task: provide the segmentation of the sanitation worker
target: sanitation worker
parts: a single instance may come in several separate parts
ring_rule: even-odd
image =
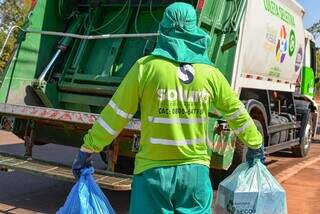
[[[222,114],[238,137],[248,148],[247,161],[251,162],[255,159],[263,159],[262,138],[254,123],[235,93],[219,70],[213,66],[208,56],[208,49],[210,45],[210,36],[197,26],[197,18],[195,9],[191,5],[184,3],[174,3],[166,8],[159,29],[159,36],[155,50],[149,55],[138,60],[129,71],[114,95],[93,126],[84,137],[84,142],[73,164],[74,175],[78,178],[81,169],[91,166],[91,154],[100,151],[113,141],[134,115],[139,107],[141,112],[141,134],[140,147],[135,159],[135,164],[131,196],[130,213],[136,214],[187,213],[197,214],[212,213],[211,206],[213,195],[211,184],[209,177],[210,151],[207,141],[207,123],[209,106],[213,105]]]

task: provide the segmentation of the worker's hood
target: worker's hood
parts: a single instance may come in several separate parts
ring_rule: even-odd
[[[211,39],[209,35],[197,26],[197,17],[196,12],[192,5],[184,3],[178,2],[170,5],[165,9],[164,15],[159,27],[159,34],[157,44],[155,50],[151,53],[152,55],[161,56],[175,61],[181,63],[191,63],[212,64],[208,57],[208,49],[211,43]]]

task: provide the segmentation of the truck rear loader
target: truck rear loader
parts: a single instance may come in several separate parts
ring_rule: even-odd
[[[34,2],[27,20],[23,27],[13,26],[8,37],[16,30],[20,32],[13,57],[6,67],[5,74],[0,90],[0,106],[1,128],[10,130],[25,141],[25,155],[27,159],[2,152],[0,156],[0,165],[34,172],[65,179],[72,179],[69,168],[44,161],[32,159],[32,146],[51,143],[79,147],[82,143],[83,136],[96,120],[99,113],[108,102],[126,74],[135,61],[141,57],[150,54],[156,44],[158,28],[165,7],[176,1],[169,0],[39,0]],[[184,0],[196,8],[198,15],[198,25],[212,37],[209,56],[212,61],[221,71],[238,94],[263,136],[265,150],[268,154],[285,149],[291,151],[295,156],[302,157],[307,156],[317,125],[317,106],[313,100],[316,65],[315,54],[315,45],[312,35],[303,28],[304,9],[294,0]],[[98,181],[106,188],[116,190],[130,190],[130,181],[135,154],[139,148],[140,121],[138,112],[116,140],[100,154],[107,166],[107,170],[98,170]],[[227,173],[213,168],[214,176],[223,177],[245,159],[246,147],[234,137],[229,139],[234,139],[235,151],[232,165]],[[209,126],[208,135],[211,139],[220,130],[229,131],[225,122],[213,108],[209,116]]]

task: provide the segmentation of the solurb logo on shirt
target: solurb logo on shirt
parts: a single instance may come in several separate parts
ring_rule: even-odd
[[[157,93],[159,102],[160,101],[165,101],[163,100],[174,101],[194,102],[208,102],[210,97],[210,94],[204,89],[198,91],[188,90],[183,90],[182,88],[178,88],[176,89],[158,89]]]
[[[193,80],[194,79],[195,71],[193,67],[191,66],[193,65],[187,64],[181,64],[177,71],[178,77],[182,83],[186,84],[190,84]]]

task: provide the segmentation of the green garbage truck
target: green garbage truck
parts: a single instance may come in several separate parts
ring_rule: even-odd
[[[0,165],[65,179],[72,179],[69,168],[42,160],[32,159],[32,147],[49,143],[78,147],[82,144],[83,136],[96,120],[99,113],[108,102],[130,68],[137,59],[151,53],[155,46],[157,39],[159,22],[166,7],[175,0],[34,0],[27,20],[23,27],[13,26],[8,34],[8,39],[14,31],[19,33],[13,57],[6,67],[0,91],[0,108],[1,128],[11,131],[25,140],[25,153],[20,156],[0,152]],[[239,96],[264,137],[265,150],[267,154],[286,149],[291,151],[296,156],[303,157],[307,155],[318,124],[317,106],[314,100],[314,83],[316,67],[314,38],[303,27],[304,9],[294,0],[181,0],[193,5],[197,9],[198,25],[212,37],[209,56],[212,61],[221,71]],[[130,190],[130,181],[135,154],[139,148],[140,121],[138,112],[116,140],[101,153],[101,158],[106,164],[107,170],[98,170],[97,179],[103,187],[115,190]],[[214,141],[218,139],[220,143],[231,145],[213,157],[212,170],[217,170],[216,175],[227,174],[220,170],[229,168],[229,172],[245,159],[246,148],[238,140],[219,113],[213,108],[209,116],[208,139]]]

